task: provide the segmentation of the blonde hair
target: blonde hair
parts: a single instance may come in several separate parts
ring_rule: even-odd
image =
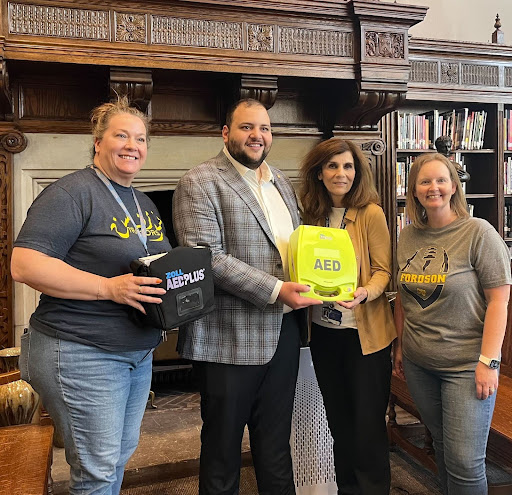
[[[416,182],[420,171],[424,165],[433,161],[439,161],[443,163],[449,171],[451,181],[455,184],[456,188],[454,193],[450,199],[450,209],[460,218],[466,218],[470,215],[467,210],[467,204],[456,169],[452,162],[442,154],[436,153],[427,153],[417,158],[413,163],[409,172],[406,202],[406,210],[412,224],[419,229],[425,229],[428,225],[428,217],[425,209],[414,194]]]
[[[359,147],[351,141],[337,138],[332,138],[316,145],[305,157],[300,168],[300,184],[299,197],[302,204],[304,222],[313,225],[321,225],[329,214],[333,205],[332,199],[323,182],[317,178],[323,167],[334,156],[349,151],[354,159],[355,175],[353,185],[344,198],[344,207],[363,207],[370,203],[380,204],[380,199],[374,183],[374,178],[368,160]]]
[[[146,129],[147,141],[149,141],[150,123],[149,117],[136,108],[130,106],[129,99],[125,96],[118,97],[117,101],[113,102],[105,103],[93,109],[91,113],[91,117],[92,133],[94,141],[102,139],[110,124],[112,117],[121,114],[127,114],[137,117],[143,122]],[[93,158],[95,154],[94,147],[93,148]]]

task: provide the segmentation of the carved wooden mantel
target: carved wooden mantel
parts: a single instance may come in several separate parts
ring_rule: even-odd
[[[379,80],[372,72],[368,79],[382,84],[383,77],[399,83],[408,82],[408,28],[424,19],[426,8],[363,0],[354,0],[349,2],[316,0],[264,0],[189,0],[130,2],[107,1],[90,3],[85,1],[11,1],[2,3],[3,15],[4,57],[9,59],[118,66],[280,75],[303,77],[307,70],[310,77],[355,79],[360,71],[364,80],[369,68],[379,66]]]

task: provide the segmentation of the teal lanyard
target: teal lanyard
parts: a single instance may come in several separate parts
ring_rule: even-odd
[[[339,228],[342,229],[346,229],[345,218],[348,208],[345,208],[342,218],[341,223]],[[328,215],[325,220],[325,227],[330,227],[330,221]]]
[[[130,187],[137,210],[140,219],[141,229],[138,228],[127,208],[117,192],[110,181],[105,176],[97,167],[92,166],[92,167],[98,176],[106,186],[123,210],[124,212],[131,222],[140,240],[143,245],[147,255],[149,256],[150,254],[147,248],[147,231],[145,222],[144,218],[142,214],[141,208],[139,203],[134,192],[133,187]]]

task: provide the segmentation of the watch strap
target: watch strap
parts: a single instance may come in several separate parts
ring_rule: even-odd
[[[499,368],[500,363],[500,359],[494,358],[489,358],[481,354],[480,353],[479,360],[481,362],[490,368],[495,369]]]

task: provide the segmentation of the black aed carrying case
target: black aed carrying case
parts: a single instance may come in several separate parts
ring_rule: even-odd
[[[211,252],[209,248],[203,247],[177,247],[165,254],[136,259],[131,262],[130,266],[135,276],[159,277],[163,282],[156,286],[166,289],[166,294],[159,296],[162,300],[162,304],[142,303],[146,312],[146,322],[157,328],[169,330],[203,317],[215,308],[213,276],[211,266]]]

